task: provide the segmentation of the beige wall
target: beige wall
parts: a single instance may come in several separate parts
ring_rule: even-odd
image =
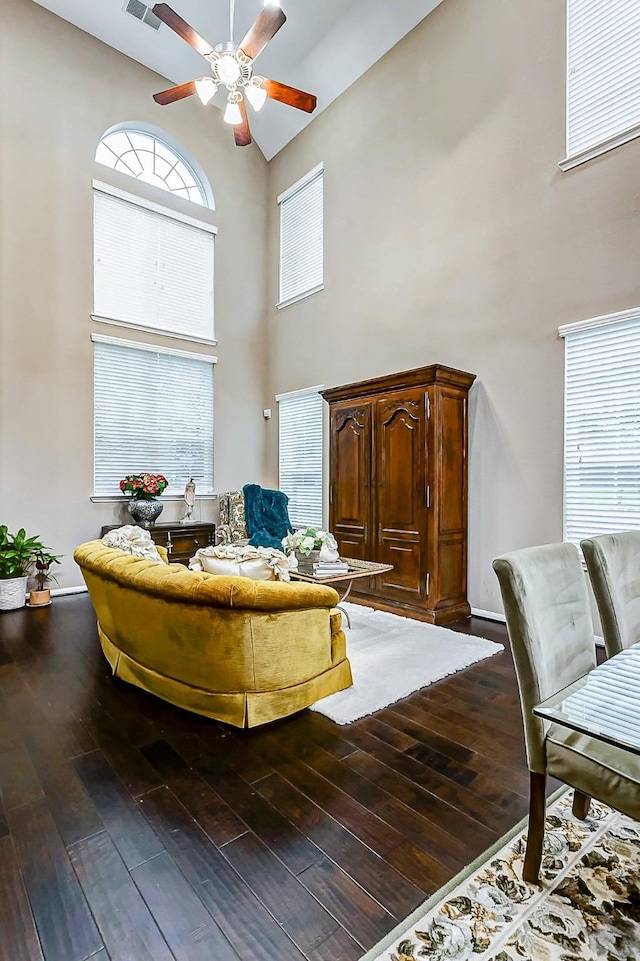
[[[184,342],[112,328],[92,322],[92,178],[108,179],[130,189],[131,181],[93,163],[95,149],[102,132],[118,122],[136,120],[160,126],[180,141],[202,165],[213,187],[217,208],[210,218],[219,229],[216,245],[216,331],[219,344],[210,350],[220,358],[215,372],[215,484],[220,491],[263,478],[265,428],[262,416],[266,384],[265,312],[267,213],[267,164],[257,148],[236,149],[230,131],[213,107],[205,116],[200,105],[188,100],[163,109],[153,102],[152,93],[167,86],[166,81],[27,0],[3,0],[0,60],[0,522],[38,534],[54,551],[66,554],[60,586],[78,585],[82,580],[71,558],[74,546],[98,533],[101,525],[124,518],[122,504],[92,504],[92,330],[184,348]],[[211,501],[197,503],[193,517],[212,518],[215,507]],[[162,520],[181,516],[179,503],[166,502]],[[148,188],[163,203],[168,194]]]
[[[562,539],[563,343],[557,336],[557,326],[640,304],[639,139],[565,174],[556,165],[564,155],[565,3],[557,0],[447,0],[315,121],[270,163],[270,305],[277,300],[278,221],[275,200],[278,194],[320,161],[325,163],[325,291],[285,309],[269,311],[270,395],[322,382],[328,386],[436,362],[471,371],[479,378],[471,394],[469,595],[475,609],[502,610],[491,560],[502,551]],[[270,422],[269,477],[277,478],[277,419]]]

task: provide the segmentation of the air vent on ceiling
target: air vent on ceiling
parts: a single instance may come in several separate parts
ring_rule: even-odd
[[[162,22],[142,0],[127,0],[124,7],[125,12],[131,15],[156,30],[158,30]]]

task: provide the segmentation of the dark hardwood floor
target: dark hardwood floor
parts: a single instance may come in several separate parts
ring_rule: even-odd
[[[89,596],[58,597],[51,608],[0,614],[0,961],[241,961],[355,961],[419,904],[517,822],[527,811],[528,783],[517,689],[509,649],[361,721],[342,727],[311,711],[255,731],[239,731],[179,710],[111,678],[97,641]],[[507,643],[504,626],[474,619],[453,626]]]

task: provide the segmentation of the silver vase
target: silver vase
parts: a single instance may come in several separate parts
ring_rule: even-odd
[[[148,499],[132,498],[129,502],[127,509],[136,524],[145,528],[151,528],[163,510],[163,505],[158,498]]]

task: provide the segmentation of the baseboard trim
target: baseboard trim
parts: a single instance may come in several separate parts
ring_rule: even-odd
[[[472,607],[471,611],[472,615],[478,617],[506,624],[506,619],[504,614],[498,614],[498,613],[475,608]],[[604,640],[602,636],[594,635],[595,644],[598,647],[604,648]]]
[[[88,592],[86,585],[81,586],[51,589],[51,596],[61,596],[79,594]]]
[[[506,623],[506,619],[504,614],[502,614],[472,607],[471,612],[472,616],[475,616],[490,620],[496,621],[502,623]]]

